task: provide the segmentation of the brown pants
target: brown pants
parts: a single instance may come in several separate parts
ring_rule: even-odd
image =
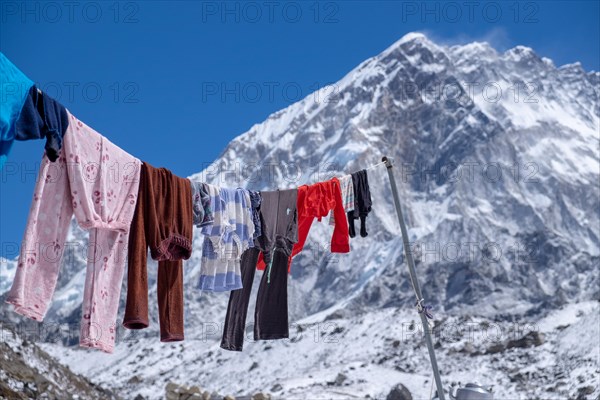
[[[157,290],[161,341],[166,342],[184,340],[183,271],[182,260],[191,257],[192,231],[192,221],[193,217],[191,187],[188,179],[180,178],[163,168],[155,168],[145,162],[141,168],[138,200],[130,229],[128,255],[128,282],[126,308],[123,324],[127,329],[142,329],[149,326],[148,311],[147,253],[149,246],[152,258],[158,261]]]

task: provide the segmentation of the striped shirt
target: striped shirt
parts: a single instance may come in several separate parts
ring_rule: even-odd
[[[201,271],[199,285],[201,290],[220,291],[234,290],[242,288],[241,275],[241,266],[240,262],[242,253],[248,248],[254,246],[253,236],[255,228],[252,218],[252,210],[250,196],[247,190],[240,188],[235,189],[221,188],[211,185],[207,185],[213,216],[213,224],[203,227],[201,231],[205,236],[203,244],[201,262]]]

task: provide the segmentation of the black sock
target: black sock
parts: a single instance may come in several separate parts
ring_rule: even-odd
[[[360,233],[361,237],[365,237],[369,235],[368,234],[366,230],[366,215],[361,215],[360,218],[361,222]]]
[[[349,211],[348,213],[347,211],[347,215],[349,226],[349,236],[353,239],[356,235],[354,223],[354,211]]]

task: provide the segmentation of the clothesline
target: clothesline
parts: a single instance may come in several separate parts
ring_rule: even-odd
[[[7,71],[6,76],[21,76],[23,91],[13,98],[14,108],[21,111],[6,118],[17,132],[16,140],[46,139],[46,151],[41,163],[37,181],[19,261],[19,266],[30,265],[17,273],[8,299],[17,312],[37,320],[43,319],[53,293],[49,290],[40,296],[28,296],[34,281],[45,287],[58,276],[60,253],[73,214],[81,227],[90,231],[90,241],[100,245],[101,258],[94,252],[89,259],[84,296],[81,344],[111,352],[114,346],[113,321],[118,309],[119,290],[125,264],[123,258],[113,257],[127,249],[128,267],[128,292],[124,325],[132,330],[148,326],[147,297],[138,294],[147,292],[146,264],[148,246],[153,259],[159,261],[159,303],[162,341],[183,340],[183,307],[182,260],[190,258],[193,244],[192,226],[200,227],[204,235],[199,286],[201,290],[230,291],[242,289],[241,254],[252,247],[261,258],[249,261],[252,270],[268,264],[266,287],[262,290],[268,297],[280,293],[264,306],[265,310],[273,304],[279,309],[264,313],[267,328],[279,325],[278,331],[257,333],[257,337],[271,339],[288,337],[287,300],[279,304],[281,291],[287,291],[287,279],[292,257],[302,250],[313,221],[331,215],[330,223],[334,226],[330,251],[337,253],[350,252],[349,239],[356,236],[355,221],[360,219],[360,237],[367,237],[366,218],[372,207],[366,171],[384,163],[380,162],[351,174],[286,189],[256,191],[218,186],[177,176],[165,168],[156,168],[115,145],[107,138],[75,117],[62,105],[40,90],[2,55],[0,71]],[[51,244],[58,258],[38,257],[38,243]],[[100,341],[89,332],[84,330],[94,324],[105,333]],[[49,169],[55,164],[71,163],[74,168],[59,168],[57,174]],[[123,165],[116,173],[109,165]],[[95,304],[103,304],[100,310],[95,309]]]
[[[241,351],[245,334],[245,320],[255,270],[266,263],[270,268],[262,277],[257,297],[254,330],[255,341],[289,338],[287,307],[287,278],[292,257],[302,251],[312,221],[334,213],[331,252],[346,253],[350,251],[349,238],[355,238],[354,220],[361,219],[360,236],[366,237],[365,219],[371,210],[371,199],[366,171],[386,164],[404,243],[407,262],[425,334],[440,399],[445,400],[426,318],[432,317],[420,291],[409,246],[390,160],[384,157],[382,161],[345,176],[294,188],[260,192],[219,187],[178,177],[165,168],[155,168],[131,155],[76,118],[59,103],[43,92],[0,52],[0,76],[11,78],[5,84],[13,84],[21,90],[10,92],[0,108],[0,170],[15,140],[47,139],[41,165],[35,190],[14,281],[6,301],[15,306],[15,312],[38,321],[43,320],[53,296],[69,222],[74,216],[80,226],[91,233],[82,308],[80,345],[112,352],[114,348],[116,322],[125,263],[120,255],[127,247],[128,275],[128,292],[123,326],[129,329],[148,328],[147,265],[148,248],[153,259],[158,260],[157,289],[161,342],[183,341],[183,260],[190,259],[192,248],[192,226],[206,227],[202,250],[201,275],[212,279],[207,285],[212,287],[217,279],[222,279],[220,290],[231,290],[221,345],[223,349]],[[124,168],[116,180],[107,179],[112,170],[104,163],[110,160],[121,165],[137,167],[132,171]],[[52,162],[73,163],[80,168],[59,168],[59,177],[49,173]],[[201,215],[200,225],[196,225],[195,218]],[[214,219],[204,225],[210,213]],[[196,188],[202,194],[192,195]]]
[[[148,327],[147,249],[158,262],[157,293],[159,309],[160,339],[165,342],[184,340],[183,313],[183,261],[190,258],[193,245],[192,226],[203,228],[202,254],[198,290],[230,291],[230,302],[221,347],[228,350],[242,351],[245,323],[234,316],[246,312],[255,269],[268,266],[260,284],[255,315],[255,340],[271,340],[289,337],[287,297],[287,278],[292,258],[302,250],[313,221],[334,213],[335,217],[331,248],[334,253],[350,252],[349,239],[356,236],[354,221],[360,219],[360,237],[368,236],[365,220],[372,207],[366,170],[380,166],[380,162],[354,173],[295,188],[256,192],[245,189],[221,187],[176,176],[165,168],[156,168],[122,149],[65,110],[67,116],[64,132],[52,123],[46,128],[60,131],[63,141],[55,148],[56,159],[52,161],[44,155],[38,176],[48,178],[37,180],[26,232],[18,262],[21,267],[17,272],[7,300],[20,314],[39,321],[43,320],[53,295],[52,283],[58,276],[61,254],[72,215],[82,228],[90,231],[90,249],[83,297],[80,345],[112,352],[115,344],[114,333],[125,263],[121,255],[127,248],[127,298],[123,326],[129,329],[142,329]],[[42,119],[32,97],[38,93],[35,88],[28,92],[27,114]],[[36,248],[40,244],[50,244],[56,256],[36,257],[43,249]],[[135,168],[119,170],[117,179],[109,179],[111,163]],[[58,177],[50,172],[54,163],[73,163],[74,168],[58,168]],[[49,287],[42,294],[32,294],[34,287]],[[252,201],[253,194],[259,198],[258,204]],[[254,235],[261,227],[262,235]]]
[[[386,163],[386,161],[382,161],[380,162],[375,164],[368,167],[364,168],[366,170],[370,170],[375,168],[381,165],[387,164]]]
[[[385,165],[386,163],[386,161],[382,161],[377,163],[361,169],[358,171],[361,171],[363,170],[368,171],[374,169],[379,166],[381,165]],[[351,175],[354,173],[359,172],[357,171],[353,171],[355,172],[345,172],[344,175]],[[309,184],[312,184],[322,182],[322,180],[318,180],[313,182]],[[340,178],[340,176],[336,176],[339,178]]]

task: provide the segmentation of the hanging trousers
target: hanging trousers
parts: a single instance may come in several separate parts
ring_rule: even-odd
[[[89,243],[87,249],[87,265],[82,306],[80,345],[112,352],[115,344],[115,328],[127,250],[129,230],[137,199],[141,162],[119,148],[104,137],[69,114],[69,123],[57,163],[51,163],[46,154],[42,160],[34,193],[15,277],[6,301],[14,305],[16,312],[34,320],[42,321],[48,309],[55,290],[68,230],[73,215],[81,228],[89,230]]]
[[[269,278],[269,272],[265,271],[262,276],[258,292],[255,313],[254,340],[269,340],[287,338],[289,337],[287,286],[288,280],[288,265],[289,255],[280,249],[275,249],[273,256],[273,260],[272,269]]]
[[[285,252],[276,249],[273,254],[273,263],[270,278],[267,272],[263,273],[258,291],[255,311],[254,340],[266,340],[289,338],[287,287],[288,272],[287,274],[288,256]],[[260,250],[256,248],[250,248],[243,253],[241,261],[241,268],[243,289],[231,291],[224,327],[221,348],[234,351],[242,351],[245,334],[247,312]]]
[[[144,162],[141,169],[138,200],[130,230],[128,260],[128,282],[126,308],[123,324],[127,329],[142,329],[149,326],[148,311],[147,253],[149,246],[152,259],[158,260],[157,292],[161,341],[166,342],[184,340],[183,270],[182,260],[187,259],[191,256],[193,210],[190,181],[176,176],[164,168],[155,168]]]
[[[232,291],[230,295],[225,321],[221,346],[224,349],[235,351],[242,351],[245,333],[245,328],[248,306],[249,302],[256,269],[256,265],[260,251],[254,247],[248,249],[242,254],[241,261],[242,289]]]
[[[297,189],[261,192],[261,206],[259,214],[261,223],[262,233],[255,241],[256,246],[247,250],[242,254],[241,263],[242,289],[231,291],[222,340],[221,347],[228,350],[241,351],[243,346],[245,326],[248,306],[255,272],[260,255],[265,256],[268,265],[263,274],[258,291],[255,311],[254,340],[263,340],[289,338],[287,294],[287,281],[288,261],[293,246],[298,240],[298,220],[296,206],[298,193]]]

